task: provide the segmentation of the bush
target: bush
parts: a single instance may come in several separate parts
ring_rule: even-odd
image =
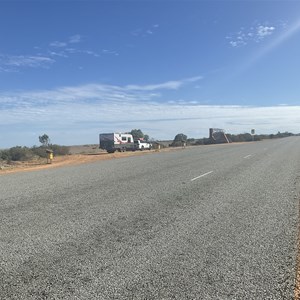
[[[69,155],[70,153],[70,147],[66,146],[62,146],[54,144],[55,145],[50,145],[49,149],[51,149],[52,150],[54,155]]]
[[[25,147],[17,146],[6,150],[1,150],[0,153],[0,160],[9,161],[24,161],[29,160],[37,156],[38,157],[45,158],[47,157],[46,148],[42,146],[39,147],[35,146],[31,148]],[[68,155],[70,152],[70,148],[66,146],[54,145],[50,145],[48,148],[52,150],[55,156],[56,155]]]
[[[8,156],[6,159],[6,160],[19,161],[24,161],[30,159],[34,156],[34,154],[30,148],[26,147],[16,146],[17,147],[13,147],[8,150]]]
[[[180,133],[176,135],[172,143],[172,144],[169,145],[172,147],[182,147],[187,140],[187,136],[185,134],[181,133]]]
[[[56,156],[59,155],[69,155],[70,153],[70,147],[66,146],[62,146],[54,144],[53,145],[49,145],[47,148],[43,146],[38,147],[34,146],[31,150],[35,153],[34,154],[40,157],[45,158],[47,157],[47,154],[46,149],[52,150],[54,155]]]
[[[37,156],[42,158],[46,158],[47,157],[46,148],[42,146],[38,147],[37,146],[33,146],[31,149],[33,153]]]
[[[9,150],[3,150],[1,151],[0,152],[0,159],[3,160],[7,160],[5,161],[10,160]]]

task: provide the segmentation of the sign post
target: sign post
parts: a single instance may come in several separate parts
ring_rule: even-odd
[[[252,141],[254,141],[255,129],[251,129]]]

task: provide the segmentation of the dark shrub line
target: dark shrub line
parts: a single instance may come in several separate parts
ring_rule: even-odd
[[[0,160],[8,161],[24,161],[32,159],[36,157],[46,158],[47,156],[46,149],[50,149],[54,152],[54,156],[61,155],[68,155],[70,152],[70,148],[67,146],[63,146],[52,144],[54,145],[50,145],[46,148],[42,146],[39,147],[35,146],[30,148],[28,147],[16,146],[9,149],[4,150],[0,150]]]

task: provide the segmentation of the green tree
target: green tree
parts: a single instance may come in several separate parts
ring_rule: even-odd
[[[131,133],[134,139],[134,140],[139,139],[143,139],[144,137],[144,135],[142,131],[140,130],[142,129],[134,129],[129,133]]]
[[[180,133],[176,135],[171,145],[174,147],[176,147],[183,146],[184,142],[185,144],[187,140],[187,136],[185,134],[181,133]]]
[[[39,136],[39,141],[42,145],[44,147],[48,147],[50,143],[50,139],[48,135],[47,134],[43,134],[45,135]]]

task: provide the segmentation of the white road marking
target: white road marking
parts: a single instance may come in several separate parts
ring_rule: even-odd
[[[199,176],[198,176],[194,178],[190,180],[193,181],[200,178],[208,175],[212,173],[213,173],[213,171],[209,171],[211,172],[208,172]]]
[[[252,155],[248,155],[243,158],[245,159],[250,158]]]

